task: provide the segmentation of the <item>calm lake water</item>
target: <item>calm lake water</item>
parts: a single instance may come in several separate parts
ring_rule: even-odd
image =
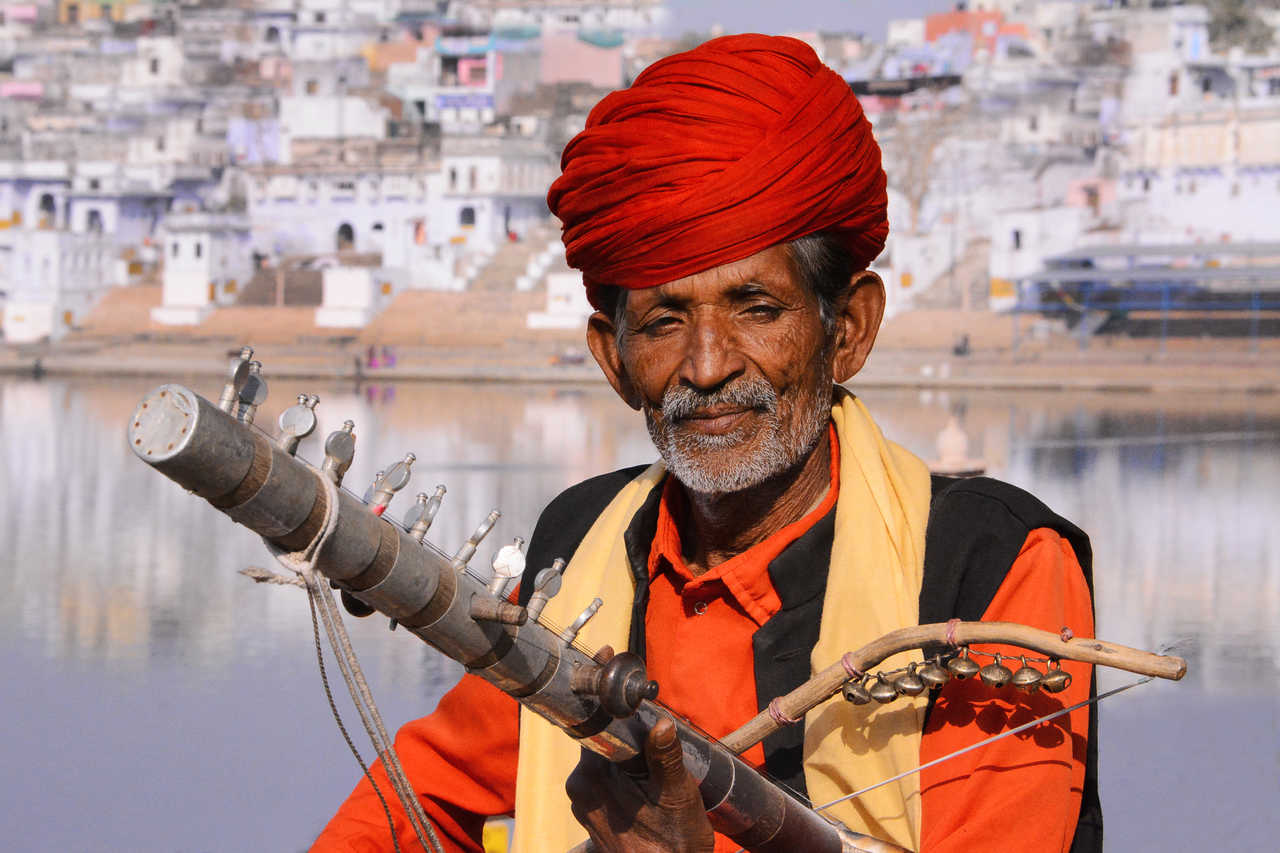
[[[305,598],[298,589],[256,586],[235,572],[268,559],[255,537],[137,461],[124,445],[123,425],[142,393],[162,380],[81,381],[0,379],[0,702],[5,724],[0,732],[0,847],[14,851],[282,851],[305,849],[360,774],[334,726],[317,675]],[[1030,489],[1093,536],[1099,636],[1152,650],[1174,644],[1191,666],[1184,682],[1148,684],[1102,703],[1101,780],[1109,851],[1272,850],[1280,833],[1280,426],[1280,401],[1273,397],[871,392],[863,395],[887,434],[928,459],[947,417],[957,415],[993,475]],[[410,494],[443,481],[450,489],[431,538],[447,550],[455,549],[494,505],[505,513],[480,556],[530,530],[543,504],[569,483],[654,456],[640,420],[602,386],[574,390],[461,385],[333,386],[277,381],[258,421],[267,425],[301,390],[320,394],[320,427],[301,452],[315,460],[322,437],[348,417],[356,421],[360,449],[346,483],[359,492],[378,470],[412,450],[418,458]],[[427,712],[460,675],[461,668],[377,618],[351,623],[355,641],[389,726]],[[218,385],[204,378],[190,385],[216,400]],[[1105,673],[1103,687],[1124,683],[1128,676]],[[411,501],[402,495],[389,512],[399,517]]]

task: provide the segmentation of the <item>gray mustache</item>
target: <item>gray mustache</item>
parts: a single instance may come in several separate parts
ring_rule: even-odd
[[[747,379],[707,392],[681,385],[671,387],[663,394],[662,411],[667,421],[677,421],[691,416],[701,410],[718,405],[727,405],[753,408],[772,413],[776,411],[778,403],[776,392],[768,382],[762,379]]]

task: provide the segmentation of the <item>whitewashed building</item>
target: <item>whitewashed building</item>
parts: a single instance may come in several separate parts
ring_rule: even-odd
[[[112,247],[102,235],[61,230],[25,228],[19,227],[0,230],[0,288],[6,295],[3,328],[4,340],[9,343],[28,343],[59,339],[78,324],[109,285],[113,263]]]
[[[248,220],[241,215],[198,212],[172,215],[165,220],[163,230],[163,271],[162,304],[151,311],[152,321],[168,325],[194,325],[200,323],[213,307],[232,302],[252,273]]]

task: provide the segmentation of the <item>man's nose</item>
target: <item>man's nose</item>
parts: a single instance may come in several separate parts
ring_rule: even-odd
[[[715,317],[703,318],[695,317],[690,323],[684,344],[686,349],[679,376],[683,383],[700,390],[713,390],[741,375],[746,370],[746,362],[742,354],[731,325]]]

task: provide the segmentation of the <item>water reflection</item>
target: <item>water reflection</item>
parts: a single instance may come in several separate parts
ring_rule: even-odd
[[[0,380],[0,539],[5,545],[0,586],[0,630],[13,654],[6,666],[14,697],[31,703],[29,685],[43,685],[31,714],[49,725],[49,738],[95,751],[105,769],[88,784],[106,790],[85,800],[84,832],[64,821],[30,848],[90,849],[126,799],[172,796],[161,779],[120,786],[115,768],[132,764],[143,706],[168,707],[169,722],[146,724],[146,736],[162,746],[145,766],[160,775],[179,766],[210,797],[209,849],[284,849],[305,843],[354,780],[314,683],[310,624],[296,590],[256,587],[234,573],[266,559],[254,537],[136,461],[123,445],[123,424],[150,381],[92,382]],[[1026,487],[1091,533],[1095,548],[1099,633],[1118,642],[1151,648],[1182,639],[1193,666],[1188,683],[1156,694],[1163,725],[1176,732],[1180,701],[1204,718],[1206,708],[1253,695],[1271,710],[1238,725],[1241,738],[1277,738],[1267,721],[1280,695],[1280,453],[1280,401],[1265,397],[870,392],[864,395],[888,435],[928,459],[949,416],[957,416],[994,475]],[[377,471],[412,449],[418,458],[409,494],[444,482],[450,489],[431,539],[451,553],[494,505],[505,512],[481,557],[516,535],[526,536],[545,502],[570,483],[654,456],[641,421],[602,385],[575,389],[460,384],[328,387],[278,381],[258,423],[269,424],[300,390],[320,393],[319,427],[300,452],[315,460],[324,435],[349,417],[357,423],[358,453],[346,482],[360,492]],[[402,633],[368,619],[353,626],[356,642],[391,721],[424,712],[460,670]],[[178,818],[141,833],[122,824],[108,849],[185,849],[187,828]],[[42,792],[4,790],[10,820],[39,807],[47,792],[81,791],[87,780],[50,771]],[[281,746],[278,726],[259,736],[230,723],[240,716],[278,716],[284,708],[292,715],[289,744]],[[10,734],[2,743],[11,763],[39,762],[48,745]],[[1125,839],[1124,813],[1142,790],[1108,790],[1104,773],[1104,796],[1124,804],[1108,833]],[[269,830],[243,821],[247,791],[270,803]],[[1151,700],[1136,700],[1112,718],[1118,737],[1145,724],[1135,711]],[[318,794],[292,801],[279,796],[304,769]],[[192,748],[188,724],[205,719],[199,751]],[[118,690],[117,714],[104,713],[101,696]],[[1275,796],[1274,772],[1252,794]],[[403,494],[389,512],[400,516],[413,501]],[[214,382],[194,381],[206,396],[217,395]],[[1277,829],[1258,825],[1258,839]]]

